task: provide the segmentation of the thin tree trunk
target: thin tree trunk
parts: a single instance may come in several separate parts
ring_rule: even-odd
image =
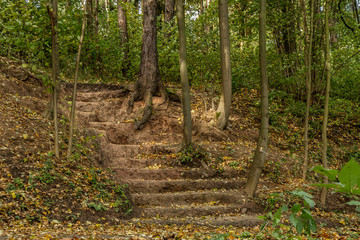
[[[121,44],[120,48],[122,48],[124,52],[124,56],[122,64],[122,75],[125,79],[127,75],[127,71],[130,63],[128,57],[129,52],[128,39],[127,20],[126,12],[123,7],[121,1],[122,0],[118,0],[118,25],[120,30],[120,34]],[[123,0],[123,3],[126,4],[127,0]]]
[[[231,105],[232,85],[231,67],[230,60],[230,38],[229,34],[228,11],[228,0],[218,0],[219,7],[219,11],[220,43],[221,66],[222,78],[222,91],[220,101],[218,108],[216,112],[217,127],[220,129],[225,129],[228,124],[230,109]]]
[[[259,60],[260,64],[261,84],[261,113],[260,134],[254,159],[250,170],[245,188],[245,190],[249,197],[253,197],[255,193],[257,186],[259,180],[263,170],[266,158],[267,152],[268,141],[269,119],[269,112],[268,89],[268,82],[266,60],[266,0],[260,0],[259,32]]]
[[[308,50],[307,57],[307,65],[306,86],[306,102],[305,123],[304,144],[304,148],[305,148],[304,152],[303,173],[302,177],[305,181],[306,178],[308,165],[309,159],[308,161],[309,155],[309,142],[308,138],[309,126],[309,116],[311,100],[311,94],[312,72],[312,52],[313,34],[314,30],[313,26],[314,20],[314,0],[311,0],[310,19],[310,30],[309,28],[310,34],[308,44],[306,44],[308,47],[307,52]],[[306,16],[304,19],[305,23],[306,21]]]
[[[70,120],[70,128],[69,139],[67,155],[68,161],[69,161],[71,157],[72,151],[73,134],[75,117],[76,103],[77,86],[78,78],[78,71],[79,69],[81,52],[83,41],[86,25],[86,9],[84,6],[84,15],[80,40],[78,50],[78,52],[76,64],[74,81],[73,92],[71,109]]]
[[[204,0],[200,0],[199,3],[199,15],[202,15],[204,11]]]
[[[180,74],[182,85],[182,96],[183,114],[184,128],[183,137],[184,135],[183,142],[183,148],[187,148],[191,145],[192,139],[192,125],[191,118],[190,95],[190,89],[187,68],[186,43],[185,26],[185,16],[184,5],[183,0],[176,0],[176,7],[177,19],[179,34],[180,45],[179,48],[180,55],[179,59],[180,67]]]
[[[175,0],[165,0],[165,14],[164,18],[165,22],[168,22],[169,23],[173,20],[175,12],[174,10],[175,4]]]
[[[105,0],[105,7],[106,13],[107,23],[109,23],[109,0]]]
[[[93,0],[90,0],[86,1],[85,5],[87,8],[86,13],[87,11],[87,24],[88,34],[92,35],[90,36],[94,35],[94,26],[93,22],[94,24],[93,13]]]
[[[330,60],[330,43],[329,36],[330,38],[329,27],[329,22],[330,2],[326,0],[325,5],[325,60],[326,82],[326,87],[325,100],[324,113],[322,131],[322,164],[325,169],[327,169],[327,144],[328,146],[327,137],[328,114],[330,90],[331,71]],[[326,202],[327,190],[324,186],[321,191],[321,196],[320,198],[322,206],[325,207]],[[327,177],[324,177],[324,184],[328,183],[328,181]]]
[[[59,158],[59,137],[57,112],[58,108],[58,96],[60,87],[58,81],[60,69],[59,71],[59,57],[58,34],[57,28],[58,22],[57,16],[58,8],[58,4],[57,0],[52,0],[51,5],[51,11],[48,5],[48,13],[50,17],[51,22],[52,42],[52,77],[54,84],[53,92],[51,97],[49,111],[50,116],[53,109],[54,126],[55,132],[55,156]]]
[[[98,17],[99,7],[99,0],[95,0],[95,4],[94,15],[95,22],[94,31],[95,35],[98,35],[99,21]]]
[[[360,19],[358,11],[357,2],[357,0],[352,0],[352,4],[355,17],[358,24],[360,24]]]

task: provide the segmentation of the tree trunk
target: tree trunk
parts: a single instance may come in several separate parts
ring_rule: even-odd
[[[129,52],[128,39],[127,20],[126,12],[123,7],[121,1],[122,0],[118,0],[118,24],[120,31],[121,46],[120,47],[124,52],[124,56],[122,64],[122,75],[125,79],[127,75],[127,71],[130,63],[128,57]],[[123,3],[126,4],[127,0],[123,0]]]
[[[260,64],[261,84],[261,113],[260,134],[254,159],[250,170],[245,188],[245,190],[249,197],[253,197],[255,193],[257,186],[259,180],[265,163],[267,152],[268,141],[269,119],[268,87],[268,82],[266,60],[266,0],[260,0],[259,33],[259,60]]]
[[[218,5],[219,3],[219,14],[220,36],[220,49],[221,61],[222,83],[222,91],[220,101],[218,108],[216,112],[217,127],[220,129],[225,129],[228,123],[229,116],[231,103],[232,87],[232,81],[230,59],[230,39],[229,34],[228,11],[228,4],[227,0],[219,0]]]
[[[143,9],[143,27],[142,44],[140,68],[139,73],[139,77],[136,83],[134,92],[132,93],[128,102],[128,112],[131,112],[134,102],[141,99],[145,99],[145,106],[143,115],[141,119],[135,122],[135,129],[141,129],[151,116],[152,112],[152,96],[157,93],[160,93],[164,101],[169,100],[164,86],[161,80],[158,62],[157,41],[157,30],[156,25],[157,21],[156,16],[156,0],[143,0],[144,4]]]
[[[165,12],[164,16],[165,22],[169,22],[168,23],[172,21],[174,17],[175,11],[174,13],[175,0],[165,0]]]
[[[58,95],[60,91],[60,85],[58,81],[60,69],[59,68],[59,55],[58,36],[58,32],[57,28],[58,22],[57,16],[58,8],[58,4],[57,0],[52,0],[51,5],[52,10],[48,5],[48,13],[50,17],[51,22],[52,42],[52,79],[54,84],[53,91],[47,113],[45,113],[48,117],[53,113],[54,124],[55,134],[55,153],[56,157],[59,157],[59,145],[58,122],[57,114],[58,106]]]
[[[202,15],[204,11],[204,0],[200,0],[199,3],[199,15]]]
[[[309,155],[309,142],[308,138],[309,126],[309,116],[311,101],[311,89],[312,89],[311,85],[312,81],[312,48],[314,28],[313,29],[314,17],[314,0],[311,0],[310,19],[310,30],[309,28],[310,34],[308,44],[304,44],[309,48],[307,50],[305,46],[305,56],[307,56],[307,60],[306,62],[307,64],[306,69],[307,67],[306,82],[306,103],[305,122],[304,145],[304,152],[303,173],[302,177],[305,181],[306,178],[308,165],[309,159],[308,161]],[[304,26],[306,23],[306,16],[304,16]],[[307,35],[308,35],[306,30],[305,37],[305,43],[306,41]],[[308,51],[307,53],[306,55],[306,51]]]
[[[328,114],[329,103],[330,91],[331,70],[330,63],[330,44],[329,35],[330,37],[329,30],[329,21],[330,3],[329,1],[325,1],[325,60],[326,82],[326,87],[325,100],[324,113],[322,131],[322,164],[325,169],[327,169],[327,134]],[[321,191],[321,203],[324,208],[326,203],[327,190],[324,186]],[[324,183],[326,184],[328,181],[327,177],[324,177]]]
[[[94,24],[93,13],[93,0],[89,0],[87,1],[86,1],[85,5],[87,9],[86,11],[87,13],[87,26],[88,34],[93,35],[94,33],[94,26],[93,22]]]
[[[68,161],[70,160],[72,152],[73,132],[74,127],[76,102],[77,87],[78,77],[78,73],[79,69],[81,52],[83,41],[85,31],[86,23],[86,9],[84,6],[84,15],[83,20],[82,29],[78,50],[78,52],[76,64],[74,81],[73,92],[71,109],[70,120],[70,128],[69,139],[67,155]]]
[[[182,96],[183,114],[184,128],[183,137],[184,135],[183,144],[183,148],[187,148],[191,145],[192,139],[192,125],[191,118],[190,95],[190,89],[188,77],[187,66],[186,46],[185,23],[185,16],[184,5],[183,0],[176,0],[176,7],[177,19],[179,35],[180,44],[179,48],[180,56],[179,60],[180,66],[180,74],[182,86]]]
[[[107,23],[109,23],[109,0],[105,0],[105,7],[106,13]]]
[[[94,30],[95,35],[98,35],[99,21],[98,17],[99,9],[99,0],[95,0],[94,18],[95,19]]]

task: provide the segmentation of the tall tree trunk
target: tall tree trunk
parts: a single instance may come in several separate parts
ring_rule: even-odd
[[[161,80],[158,62],[157,41],[157,37],[156,0],[143,0],[144,4],[143,9],[143,27],[142,44],[140,68],[139,73],[139,77],[136,83],[134,92],[132,93],[128,102],[128,107],[127,111],[131,112],[134,102],[141,99],[145,99],[145,106],[142,118],[135,122],[135,129],[141,129],[151,116],[152,112],[152,98],[155,93],[160,93],[164,101],[169,100],[164,86]]]
[[[93,0],[89,0],[87,1],[86,1],[85,5],[87,9],[86,11],[87,13],[87,28],[88,34],[94,35],[94,26],[93,9]]]
[[[105,7],[106,13],[107,23],[109,23],[109,0],[105,0]]]
[[[99,0],[95,0],[94,16],[95,22],[94,27],[94,31],[95,35],[98,35],[99,21],[98,17],[99,9]]]
[[[204,11],[204,0],[200,0],[199,3],[199,15],[202,15]]]
[[[75,116],[76,106],[77,83],[78,81],[78,73],[79,69],[81,52],[86,25],[86,9],[84,6],[83,12],[84,10],[84,14],[82,28],[80,39],[76,64],[74,81],[73,92],[71,109],[70,120],[70,128],[69,139],[67,155],[68,160],[70,160],[72,152],[73,133],[74,127]]]
[[[180,56],[179,60],[180,66],[180,74],[182,86],[182,96],[183,114],[184,128],[183,137],[184,135],[183,142],[183,148],[187,148],[191,145],[192,139],[192,125],[191,118],[190,95],[190,89],[187,68],[186,43],[185,26],[185,21],[184,0],[176,0],[176,7],[177,19],[179,35],[180,44],[179,48]]]
[[[219,14],[220,36],[220,49],[221,61],[222,83],[222,91],[220,101],[218,108],[216,112],[217,124],[218,129],[225,129],[228,124],[230,109],[231,105],[232,85],[231,67],[230,60],[230,39],[229,34],[228,11],[228,0],[218,0],[219,7]]]
[[[322,131],[322,164],[325,169],[327,169],[327,144],[328,146],[327,137],[328,114],[330,90],[331,71],[330,60],[330,43],[329,36],[330,38],[329,27],[329,19],[330,5],[330,1],[328,0],[329,1],[325,1],[325,60],[326,82],[326,87],[325,100],[324,113]],[[324,186],[321,191],[321,196],[320,198],[322,206],[325,206],[326,202],[327,190]],[[324,177],[324,184],[328,183],[328,181],[327,177]]]
[[[266,60],[266,0],[260,0],[259,33],[259,60],[260,64],[261,84],[261,113],[260,134],[254,159],[250,170],[245,188],[245,190],[249,197],[253,197],[255,193],[257,186],[259,180],[265,163],[267,152],[268,141],[269,119],[269,113],[268,90],[268,82]]]
[[[165,0],[165,12],[164,16],[165,22],[169,22],[168,23],[172,21],[174,17],[175,11],[174,13],[175,0]]]
[[[358,24],[360,24],[360,19],[358,11],[358,5],[357,0],[352,0],[352,6],[354,14],[354,18],[355,18]]]
[[[124,56],[122,64],[122,75],[125,79],[127,75],[127,71],[130,63],[128,57],[129,52],[128,39],[127,20],[126,12],[123,7],[121,1],[122,0],[118,0],[118,24],[120,31],[121,46],[120,47],[124,52]],[[123,3],[126,4],[127,0],[123,0]]]
[[[58,80],[60,71],[59,66],[59,57],[58,34],[58,26],[57,28],[58,22],[57,16],[58,8],[58,4],[57,0],[52,0],[51,5],[51,10],[48,5],[48,13],[50,17],[51,22],[52,42],[52,78],[54,85],[53,90],[48,109],[47,116],[49,116],[53,113],[54,124],[55,134],[55,153],[56,157],[59,157],[59,148],[58,119],[57,115],[58,107],[58,95],[60,91],[60,85]]]
[[[307,64],[306,69],[307,67],[306,82],[306,103],[305,122],[304,145],[304,153],[303,172],[302,177],[305,181],[306,178],[309,159],[309,142],[308,138],[309,126],[309,116],[311,101],[311,97],[312,69],[312,48],[314,28],[313,29],[314,17],[314,0],[311,0],[310,19],[310,30],[309,28],[310,34],[308,44],[304,44],[308,47],[306,48],[305,46],[305,56],[307,56],[307,60],[306,62]],[[304,25],[306,25],[306,16],[304,16]],[[305,34],[305,40],[306,42],[307,34],[308,36],[307,31]]]

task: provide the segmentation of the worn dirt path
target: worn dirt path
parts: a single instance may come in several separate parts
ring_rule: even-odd
[[[86,128],[91,128],[101,135],[101,148],[103,153],[104,167],[112,169],[116,174],[117,178],[123,182],[127,183],[136,207],[133,221],[137,221],[169,224],[174,223],[181,224],[196,223],[202,225],[224,225],[247,226],[258,225],[261,221],[255,216],[263,213],[263,207],[246,198],[242,188],[244,184],[244,176],[239,171],[232,169],[220,171],[204,166],[191,168],[174,164],[169,154],[175,152],[182,139],[181,126],[181,103],[172,102],[165,104],[160,103],[160,98],[154,98],[154,111],[149,123],[140,131],[134,130],[134,120],[140,117],[142,113],[143,102],[135,103],[134,109],[130,114],[126,113],[128,90],[121,86],[97,85],[80,85],[77,100],[77,122]],[[198,142],[202,142],[202,147],[211,149],[211,141],[218,141],[227,136],[214,129],[205,129],[194,123],[194,139]],[[216,147],[212,150],[216,155]]]

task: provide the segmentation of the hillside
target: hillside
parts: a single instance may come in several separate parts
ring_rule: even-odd
[[[256,217],[280,206],[282,202],[290,202],[290,190],[303,189],[314,195],[317,205],[313,213],[317,222],[325,225],[314,236],[336,239],[340,234],[355,235],[359,227],[358,215],[353,207],[345,205],[346,195],[330,194],[328,207],[324,210],[318,207],[318,190],[308,185],[319,178],[311,172],[309,182],[300,181],[302,122],[289,104],[289,98],[273,98],[271,139],[267,165],[255,199],[246,200],[241,188],[246,180],[246,175],[257,141],[259,94],[256,90],[243,89],[235,94],[230,124],[227,130],[221,132],[212,126],[213,111],[209,110],[210,100],[206,93],[197,90],[192,93],[193,135],[197,148],[187,152],[177,152],[182,137],[181,106],[177,101],[162,105],[158,99],[154,98],[154,113],[148,124],[140,131],[133,130],[133,123],[141,114],[143,103],[139,101],[130,115],[125,114],[127,96],[132,86],[96,84],[80,84],[77,108],[77,125],[75,149],[71,163],[67,162],[64,155],[67,147],[69,96],[72,88],[71,84],[64,84],[61,100],[61,143],[62,155],[58,160],[52,154],[53,136],[52,122],[41,116],[49,97],[39,77],[16,62],[1,57],[0,62],[0,111],[1,203],[0,213],[3,230],[0,234],[4,236],[19,235],[43,237],[96,236],[100,239],[115,236],[119,238],[131,237],[135,239],[161,237],[165,239],[186,237],[222,236],[254,236],[260,232],[261,221]],[[357,122],[352,118],[359,112],[356,108],[352,115],[338,115],[330,124],[330,141],[333,168],[340,166],[357,152],[360,137]],[[315,134],[311,146],[314,162],[318,159],[316,155],[319,150],[319,136]],[[268,229],[263,234],[268,234],[272,231]]]

